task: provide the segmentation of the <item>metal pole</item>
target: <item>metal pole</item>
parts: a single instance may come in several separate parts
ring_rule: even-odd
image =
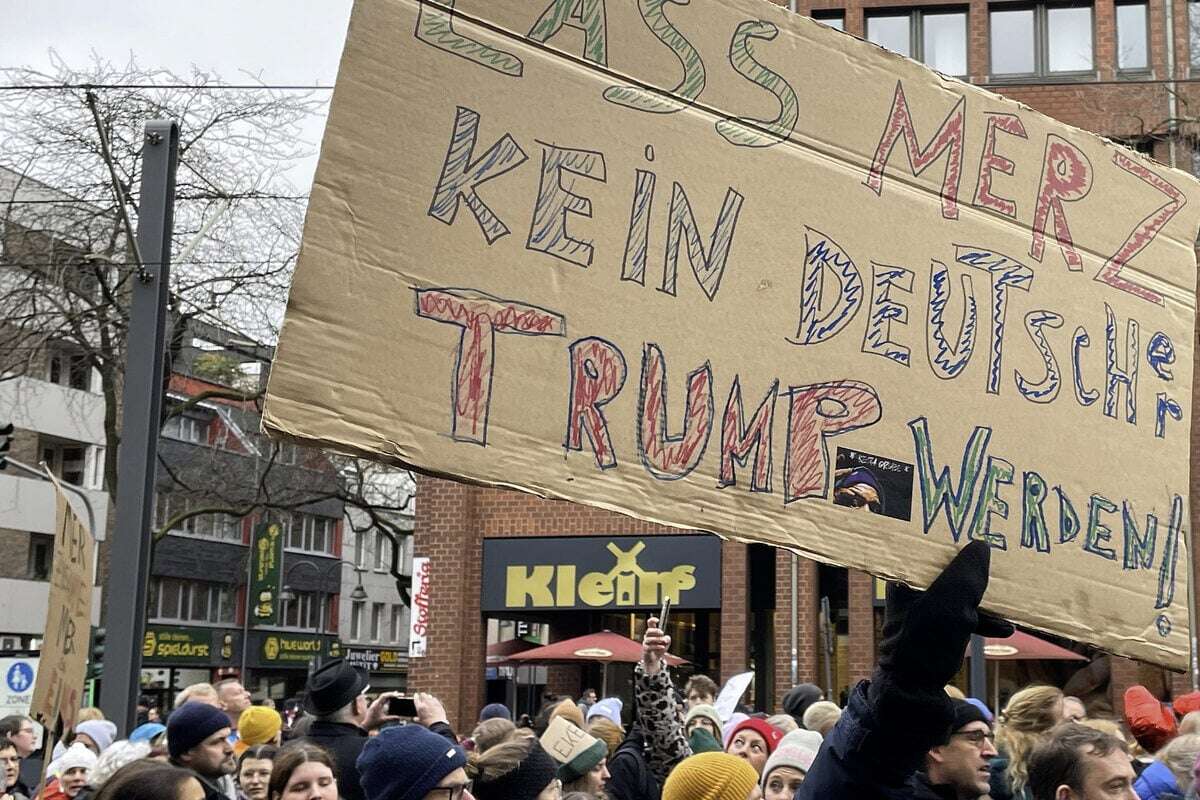
[[[972,635],[970,641],[969,696],[982,700],[987,697],[987,685],[985,641],[984,636]]]
[[[250,592],[252,581],[252,577],[254,546],[254,536],[252,532],[251,537],[251,547],[247,550],[246,561],[246,577],[243,622],[242,629],[243,636],[241,644],[241,653],[239,675],[239,679],[245,687],[248,652],[248,637],[252,600]]]
[[[791,557],[791,632],[791,657],[790,670],[791,686],[795,686],[799,684],[798,664],[798,556],[792,552]]]
[[[142,178],[137,246],[143,259],[131,284],[131,301],[124,382],[121,444],[118,455],[118,489],[110,574],[106,599],[109,657],[102,688],[101,708],[126,736],[136,723],[136,702],[139,696],[142,649],[145,625],[157,448],[160,425],[164,370],[164,344],[169,294],[170,260],[179,129],[174,121],[155,120],[146,124],[142,156]]]
[[[1173,0],[1164,0],[1165,28],[1167,72],[1167,82],[1166,86],[1168,118],[1168,162],[1170,167],[1177,167],[1177,149],[1176,136],[1178,128],[1176,121],[1178,117],[1177,102],[1177,93],[1175,81],[1176,75],[1176,56],[1174,34],[1174,7]]]

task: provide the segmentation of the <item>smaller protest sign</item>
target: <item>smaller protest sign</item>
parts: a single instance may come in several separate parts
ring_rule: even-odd
[[[749,687],[753,680],[755,673],[751,671],[738,674],[731,677],[722,688],[714,704],[723,722],[729,721],[735,711],[738,702]]]
[[[87,526],[73,511],[61,487],[57,484],[56,528],[46,627],[30,708],[30,716],[52,730],[60,717],[65,729],[73,726],[80,707],[87,666],[91,613],[94,555],[94,540]]]

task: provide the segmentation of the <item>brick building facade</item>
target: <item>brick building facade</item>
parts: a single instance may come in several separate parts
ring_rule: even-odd
[[[1012,0],[774,0],[778,4],[926,62],[936,68],[1009,97],[1067,123],[1117,139],[1172,166],[1193,172],[1198,162],[1193,108],[1200,97],[1200,57],[1200,2],[1082,2],[1024,2]],[[412,661],[409,686],[441,695],[454,722],[468,724],[485,700],[485,634],[479,601],[482,541],[494,537],[629,535],[668,536],[681,533],[612,513],[497,489],[467,486],[433,478],[420,479],[415,554],[431,557],[434,568],[429,657]],[[837,571],[779,550],[774,556],[774,588],[767,632],[758,628],[748,586],[754,552],[747,544],[723,544],[723,601],[720,611],[719,679],[753,667],[759,675],[758,705],[773,710],[795,680],[824,684],[827,669],[842,686],[870,676],[875,660],[880,611],[875,580],[864,573]],[[1143,681],[1165,696],[1188,689],[1190,679],[1114,657],[1101,701],[1120,713],[1124,687]],[[821,621],[821,597],[835,596],[836,663],[826,663],[826,630]],[[582,687],[580,670],[551,668],[545,690],[576,694]],[[1199,504],[1193,495],[1193,526]],[[551,622],[551,639],[560,638]]]

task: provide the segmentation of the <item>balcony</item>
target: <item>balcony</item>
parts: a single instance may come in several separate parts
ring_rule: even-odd
[[[46,628],[46,615],[48,606],[50,583],[37,581],[13,579],[0,579],[0,595],[6,599],[0,606],[0,632],[11,635],[17,634],[43,636]],[[91,621],[94,626],[99,624],[101,605],[101,587],[93,587]]]
[[[53,535],[55,531],[55,489],[49,482],[15,476],[9,473],[0,473],[0,528]],[[102,492],[84,490],[92,505],[95,527],[94,534],[98,542],[104,540],[107,525],[108,497]],[[77,498],[71,498],[76,510],[86,522],[85,512]]]
[[[19,377],[0,381],[0,424],[11,422],[18,428],[29,430],[63,439],[94,445],[105,445],[104,423],[105,405],[103,396],[27,377]]]

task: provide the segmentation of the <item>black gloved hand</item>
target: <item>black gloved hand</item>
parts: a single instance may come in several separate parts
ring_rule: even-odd
[[[988,584],[991,547],[983,542],[974,540],[965,546],[924,593],[901,584],[892,584],[887,593],[885,619],[879,651],[879,668],[902,686],[940,689],[954,678],[961,666],[970,637],[974,633],[985,636],[1006,637],[1013,633],[1013,625],[978,609]]]

